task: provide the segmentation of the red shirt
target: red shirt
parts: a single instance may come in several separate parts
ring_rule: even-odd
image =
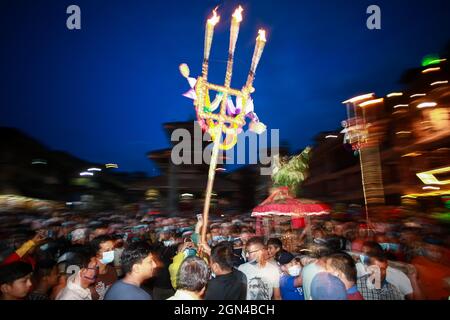
[[[357,287],[355,284],[354,286],[348,289],[347,292],[347,296],[348,300],[364,300],[363,296],[360,293],[357,289]]]

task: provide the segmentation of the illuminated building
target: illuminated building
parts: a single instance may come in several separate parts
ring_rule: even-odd
[[[429,67],[406,71],[402,79],[405,86],[401,94],[389,94],[379,106],[365,106],[371,134],[375,134],[379,143],[384,192],[386,204],[400,205],[405,198],[416,199],[437,198],[450,193],[450,184],[443,183],[450,180],[450,170],[445,170],[450,164],[450,86],[446,80],[450,78],[449,65],[446,59],[441,59],[438,66],[433,64],[434,70],[421,72]],[[361,177],[361,172],[357,157],[353,153],[351,146],[343,144],[343,134],[337,131],[318,134],[315,139],[316,144],[312,151],[312,157],[310,165],[310,176],[305,182],[303,188],[306,196],[332,202],[355,203],[364,204]],[[326,139],[331,135],[339,135],[339,139]],[[425,178],[425,182],[419,176]]]

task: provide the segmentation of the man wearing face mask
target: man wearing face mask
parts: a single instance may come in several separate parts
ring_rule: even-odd
[[[66,286],[58,295],[55,300],[92,300],[91,290],[89,288],[95,281],[96,277],[98,273],[98,267],[95,258],[91,258],[90,255],[82,253],[77,253],[77,256],[80,262],[77,267],[81,269],[68,278]]]
[[[399,269],[392,267],[388,265],[386,272],[386,280],[398,288],[402,294],[404,298],[408,300],[416,298],[420,298],[420,289],[416,283],[414,278],[410,278],[403,272]],[[358,279],[368,273],[367,268],[369,265],[369,255],[380,254],[385,255],[383,249],[379,244],[375,242],[368,241],[363,243],[362,249],[362,253],[360,256],[360,261],[356,263],[357,275]]]
[[[103,300],[104,296],[106,292],[113,283],[117,281],[117,275],[114,266],[111,264],[114,260],[114,243],[113,239],[109,236],[105,235],[100,236],[95,238],[91,241],[91,246],[95,255],[96,260],[99,267],[99,272],[95,282],[91,288],[92,300]]]
[[[375,274],[367,274],[357,280],[357,286],[358,290],[364,298],[366,300],[404,300],[404,297],[397,287],[391,283],[386,279],[386,275],[388,266],[388,261],[386,257],[383,253],[376,253],[369,256],[369,263]]]
[[[302,267],[300,260],[300,258],[296,257],[289,253],[285,253],[279,260],[280,268],[282,272],[280,279],[280,289],[282,300],[304,300],[304,297],[302,285],[301,271]]]

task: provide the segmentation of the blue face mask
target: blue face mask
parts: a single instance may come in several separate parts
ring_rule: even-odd
[[[213,235],[212,240],[216,242],[221,242],[227,240],[226,237],[222,236],[214,236]]]
[[[114,261],[114,251],[112,250],[113,251],[108,251],[103,253],[102,259],[99,261],[103,264],[108,264]]]
[[[184,257],[186,258],[191,257],[196,255],[197,251],[197,250],[192,248],[188,248],[184,250]]]
[[[399,249],[399,244],[395,243],[380,243],[380,247],[381,246],[383,250],[388,251],[398,251]]]
[[[361,263],[366,264],[364,265],[369,265],[369,257],[366,255],[361,255],[363,254],[359,255]]]

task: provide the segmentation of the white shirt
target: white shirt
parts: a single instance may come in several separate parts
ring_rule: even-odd
[[[56,298],[56,300],[92,300],[91,293],[89,289],[81,287],[80,282],[80,275],[78,271],[77,273],[69,277],[67,281],[66,287],[60,292]]]
[[[410,280],[405,273],[398,269],[388,266],[386,272],[386,281],[397,287],[404,297],[405,296],[413,293],[413,289]],[[357,277],[359,278],[367,274],[366,268],[364,266],[360,261],[356,265],[357,273]]]
[[[247,300],[271,300],[273,295],[273,288],[279,288],[279,284],[281,273],[278,266],[271,262],[267,262],[264,267],[260,267],[257,263],[246,263],[239,266],[238,270],[242,272],[246,275],[247,279]]]
[[[197,298],[193,294],[185,290],[177,290],[173,296],[165,300],[201,300]]]

